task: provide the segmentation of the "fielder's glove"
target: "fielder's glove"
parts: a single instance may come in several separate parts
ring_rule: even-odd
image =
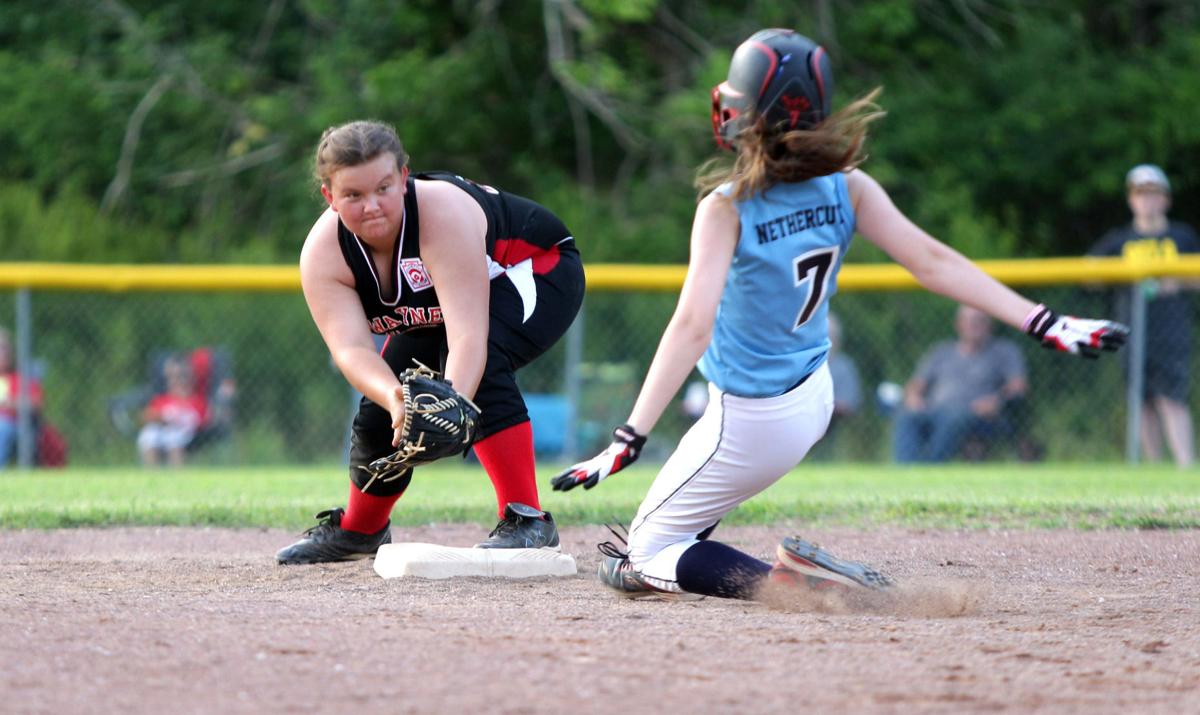
[[[396,452],[386,457],[378,458],[363,468],[371,474],[370,483],[376,480],[386,481],[418,465],[429,463],[450,455],[464,453],[475,440],[481,411],[472,401],[457,392],[447,380],[441,379],[438,373],[418,363],[418,367],[407,370],[399,376],[404,403],[404,422],[401,428],[402,435]]]
[[[1129,334],[1129,328],[1121,323],[1104,320],[1084,319],[1059,315],[1040,303],[1026,318],[1023,327],[1025,332],[1040,342],[1046,348],[1094,359],[1099,356],[1099,351],[1115,351],[1124,345]]]
[[[614,429],[613,434],[614,441],[599,455],[589,460],[573,465],[553,478],[551,482],[554,490],[567,491],[581,485],[586,489],[594,488],[600,481],[634,463],[637,459],[646,442],[647,436],[639,435],[630,425],[626,424]]]

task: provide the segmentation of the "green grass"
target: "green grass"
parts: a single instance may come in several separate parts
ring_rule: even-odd
[[[1200,473],[1164,467],[1131,468],[1123,465],[960,465],[907,468],[879,465],[838,465],[806,464],[731,514],[727,523],[774,523],[783,521],[862,527],[889,525],[926,528],[1200,528]],[[62,471],[0,472],[0,528],[44,528],[133,525],[200,525],[299,529],[311,524],[315,511],[345,503],[347,484],[345,466],[254,469],[191,468],[178,471],[148,471],[137,469],[73,469]],[[494,497],[488,478],[477,466],[453,464],[422,469],[392,515],[400,526],[437,522],[467,522],[488,525],[494,521]],[[599,523],[615,517],[628,522],[654,476],[653,468],[639,466],[613,477],[591,491],[550,492],[547,483],[553,467],[540,469],[543,505],[563,524]]]

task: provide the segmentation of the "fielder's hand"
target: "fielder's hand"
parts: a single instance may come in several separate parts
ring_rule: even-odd
[[[456,391],[449,381],[443,380],[438,372],[418,363],[418,367],[408,369],[398,376],[401,385],[389,398],[389,409],[393,418],[392,426],[397,436],[394,446],[398,448],[393,454],[376,459],[367,466],[359,466],[371,475],[363,491],[376,480],[385,482],[398,478],[413,468],[451,455],[464,453],[471,445],[476,437],[480,416],[479,408],[470,400]]]
[[[1100,350],[1115,351],[1125,344],[1130,329],[1123,324],[1105,320],[1084,319],[1059,315],[1040,303],[1027,317],[1023,326],[1025,332],[1041,342],[1043,347],[1092,359],[1098,358]]]
[[[589,460],[574,465],[553,478],[551,483],[555,491],[567,491],[581,485],[586,489],[590,489],[609,476],[618,472],[636,461],[647,440],[645,436],[639,435],[630,425],[626,424],[614,429],[613,434],[614,441],[599,455]]]

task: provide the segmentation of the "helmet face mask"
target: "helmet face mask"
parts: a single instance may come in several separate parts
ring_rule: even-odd
[[[786,29],[770,29],[757,32],[736,49],[732,58],[727,80],[712,89],[712,121],[716,142],[722,149],[736,150],[736,137],[756,118],[760,118],[772,128],[787,130],[811,128],[828,116],[833,88],[833,79],[828,57],[823,48],[808,38]]]
[[[727,83],[723,83],[714,87],[711,92],[712,104],[712,120],[714,136],[718,145],[722,149],[730,151],[735,150],[736,135],[744,128],[746,121],[743,115],[745,100],[739,101],[740,97],[728,87]]]

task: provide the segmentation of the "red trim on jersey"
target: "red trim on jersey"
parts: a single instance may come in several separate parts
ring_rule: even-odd
[[[549,272],[558,264],[560,256],[559,247],[555,245],[546,250],[521,238],[497,239],[493,253],[493,260],[500,265],[507,268],[517,264],[527,259],[532,259],[533,274],[543,275]]]
[[[556,266],[559,261],[560,255],[559,247],[555,244],[551,249],[533,257],[532,264],[534,274],[541,275],[548,274]]]

